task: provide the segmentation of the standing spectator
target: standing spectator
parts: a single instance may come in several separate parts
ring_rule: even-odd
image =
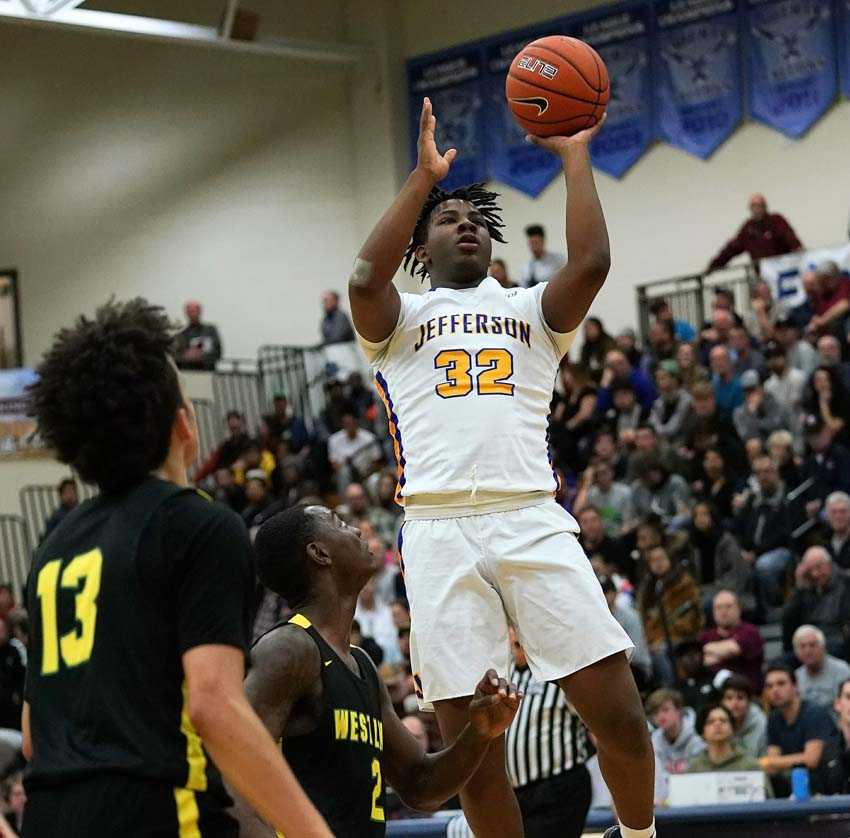
[[[793,320],[786,318],[776,321],[774,332],[776,341],[785,349],[788,365],[802,371],[808,379],[819,364],[818,353],[808,342],[799,339],[799,331]]]
[[[338,492],[343,493],[350,482],[361,482],[379,467],[382,454],[375,435],[359,426],[358,420],[353,411],[347,410],[342,416],[342,429],[331,436],[328,441],[328,457],[337,477]]]
[[[762,680],[761,671],[764,659],[764,642],[758,629],[753,625],[742,620],[741,608],[738,598],[732,591],[721,590],[714,597],[712,610],[715,627],[703,630],[700,636],[707,667],[716,674],[722,670],[727,670],[745,678],[756,692],[760,691]]]
[[[654,316],[657,321],[669,323],[672,327],[676,341],[688,344],[695,340],[696,336],[696,332],[693,326],[688,322],[674,318],[672,310],[668,302],[665,298],[656,298],[650,304],[649,310]]]
[[[759,761],[753,756],[745,752],[735,744],[734,723],[731,713],[724,705],[713,705],[709,704],[701,709],[698,714],[695,728],[706,744],[706,750],[692,758],[688,767],[688,773],[763,771]],[[765,794],[768,798],[773,797],[772,787],[769,779],[764,775]]]
[[[800,698],[804,700],[827,709],[831,709],[841,684],[850,677],[850,666],[845,661],[828,654],[826,650],[826,640],[823,632],[814,625],[802,625],[793,634],[792,642],[795,655],[802,665],[795,671]]]
[[[215,449],[211,453],[207,459],[196,471],[193,478],[195,483],[199,483],[209,475],[222,468],[230,469],[253,442],[246,429],[245,415],[236,410],[229,410],[226,416],[227,435],[223,442]]]
[[[809,333],[816,334],[839,326],[840,321],[844,319],[850,310],[850,281],[843,275],[837,263],[831,260],[826,260],[819,265],[816,272],[819,286],[819,293],[815,306],[815,315],[809,322],[807,329]]]
[[[616,382],[623,382],[631,385],[638,401],[645,410],[650,410],[657,394],[651,380],[640,371],[631,365],[623,352],[619,350],[611,350],[606,357],[606,368],[600,382],[601,387],[598,392],[599,410],[602,414],[611,407],[611,387]]]
[[[744,402],[744,395],[739,378],[735,375],[729,350],[724,345],[717,345],[711,351],[709,356],[712,373],[712,382],[718,407],[730,416],[736,408]]]
[[[652,681],[652,663],[640,615],[631,606],[618,602],[618,594],[616,584],[610,576],[600,576],[600,583],[611,613],[617,621],[627,633],[635,648],[630,663],[638,687],[641,692]]]
[[[647,572],[638,593],[638,606],[643,619],[645,632],[655,670],[662,683],[671,687],[676,681],[676,675],[673,667],[672,652],[677,644],[697,637],[703,624],[703,613],[698,588],[691,574],[682,566],[672,564],[666,547],[660,546],[650,549],[647,555]]]
[[[764,360],[761,352],[752,348],[750,335],[743,326],[734,326],[730,331],[729,347],[733,356],[733,368],[735,375],[740,376],[749,370],[757,371],[763,368]]]
[[[694,724],[693,713],[689,708],[686,714],[682,695],[676,690],[664,688],[655,691],[648,697],[646,706],[647,714],[656,728],[651,735],[652,744],[657,757],[667,775],[685,773],[691,760],[706,749],[705,743],[696,732]]]
[[[753,685],[747,678],[734,674],[724,681],[720,694],[721,702],[732,714],[734,729],[734,742],[745,752],[754,757],[761,757],[767,749],[767,719],[764,712],[757,702],[753,700]]]
[[[339,307],[340,299],[339,294],[332,290],[326,290],[321,297],[322,306],[324,313],[320,325],[320,329],[323,345],[329,345],[353,342],[356,337],[349,316]]]
[[[612,464],[606,460],[597,457],[583,472],[574,506],[574,512],[578,513],[587,505],[595,507],[603,519],[606,536],[617,539],[633,524],[634,516],[632,505],[632,490],[628,485],[614,480],[615,473]]]
[[[749,255],[756,269],[760,259],[784,254],[800,250],[803,246],[790,225],[782,215],[768,212],[766,200],[762,194],[753,194],[749,200],[750,216],[732,239],[728,241],[715,257],[710,261],[706,269],[706,275],[723,267],[734,257],[745,252]]]
[[[812,794],[820,793],[823,785],[823,759],[825,748],[836,744],[837,732],[827,710],[800,699],[794,672],[788,667],[777,663],[768,667],[765,678],[765,693],[771,709],[768,719],[768,747],[766,755],[761,758],[762,767],[770,775],[778,798],[790,795],[790,773],[793,768],[803,766],[809,770]]]
[[[801,370],[788,364],[786,349],[776,341],[769,341],[764,348],[764,355],[767,366],[771,374],[764,383],[764,392],[773,398],[775,402],[787,408],[791,413],[792,417],[799,416],[808,376]],[[792,420],[792,430],[799,430],[801,422]]]
[[[606,357],[608,352],[616,348],[616,341],[605,329],[600,318],[590,316],[584,320],[584,341],[581,349],[579,363],[594,381],[598,383],[602,376]]]
[[[746,560],[755,565],[755,584],[759,615],[763,620],[773,615],[771,610],[782,602],[782,589],[786,571],[793,558],[787,545],[790,541],[790,528],[788,508],[785,497],[785,487],[779,476],[777,465],[768,457],[760,456],[753,462],[753,470],[756,480],[754,489],[745,491],[735,518],[735,527]]]
[[[47,537],[78,504],[78,493],[76,480],[72,478],[65,478],[59,484],[57,490],[59,498],[59,505],[45,523],[45,529],[40,539],[40,543],[44,541]]]
[[[508,289],[517,287],[515,283],[510,279],[506,263],[502,258],[496,258],[491,260],[489,271],[489,275],[496,279],[503,288]]]
[[[175,338],[175,361],[179,369],[214,370],[223,353],[222,344],[216,325],[201,322],[202,306],[198,301],[187,301],[184,309],[188,324]]]
[[[562,254],[547,251],[545,244],[545,230],[541,224],[530,224],[525,229],[525,233],[531,258],[524,266],[522,272],[521,284],[525,287],[532,287],[540,283],[548,282],[551,278],[564,264],[566,260]]]
[[[850,495],[844,492],[834,492],[827,497],[825,505],[826,521],[825,546],[835,564],[844,570],[850,570]]]
[[[660,395],[651,408],[649,420],[657,434],[673,445],[683,443],[692,404],[692,396],[681,387],[681,378],[677,364],[672,360],[665,360],[659,364],[655,374],[656,387]]]
[[[841,571],[834,567],[827,551],[823,547],[815,546],[807,549],[795,571],[796,588],[786,604],[782,613],[783,643],[786,652],[792,649],[794,632],[802,625],[814,625],[825,634],[827,653],[846,660],[847,654],[847,637],[850,626],[850,579]]]
[[[744,442],[755,437],[765,440],[774,430],[789,430],[792,424],[791,414],[788,406],[778,401],[763,388],[758,372],[754,368],[743,373],[739,380],[744,394],[744,403],[733,410],[733,421],[739,436]]]

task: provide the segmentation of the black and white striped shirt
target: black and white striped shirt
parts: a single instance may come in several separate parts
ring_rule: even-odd
[[[586,762],[595,752],[588,738],[585,726],[557,684],[536,682],[528,668],[520,669],[512,665],[510,675],[512,682],[525,694],[516,716],[506,733],[507,774],[514,788],[519,788],[536,781],[558,775]]]

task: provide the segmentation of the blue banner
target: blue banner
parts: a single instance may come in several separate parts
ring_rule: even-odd
[[[606,64],[611,84],[611,95],[607,109],[606,124],[590,146],[593,165],[618,179],[643,155],[653,140],[654,126],[652,95],[652,69],[650,54],[651,11],[648,5],[641,3],[579,16],[569,21],[569,33],[593,46]]]
[[[739,40],[740,20],[735,0],[663,0],[656,7],[656,107],[659,136],[667,143],[703,159],[707,158],[732,134],[742,118],[741,56]]]
[[[532,197],[537,197],[562,170],[559,158],[546,150],[525,142],[525,132],[514,119],[506,99],[505,90],[506,75],[512,61],[519,51],[531,41],[545,34],[559,34],[548,29],[544,32],[525,31],[521,34],[513,33],[508,37],[489,41],[485,46],[485,60],[486,72],[484,85],[486,106],[488,171],[490,176],[523,192]]]
[[[831,0],[750,0],[747,24],[749,48],[748,63],[749,110],[753,117],[793,138],[801,137],[822,115],[833,101],[837,93],[836,33],[834,7]]]
[[[850,97],[850,0],[838,0],[839,4],[840,16],[838,33],[839,35],[839,59],[842,89],[845,96]]]
[[[417,159],[417,146],[419,123],[423,97],[428,96],[431,100],[437,121],[436,142],[440,153],[451,147],[457,148],[458,155],[441,187],[449,190],[469,183],[488,180],[484,140],[483,93],[483,52],[481,46],[477,44],[440,54],[412,60],[408,64],[410,127],[412,158],[414,165]]]

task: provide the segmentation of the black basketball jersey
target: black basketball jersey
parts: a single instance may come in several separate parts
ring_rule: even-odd
[[[177,788],[224,793],[221,781],[188,717],[182,653],[201,644],[224,644],[247,650],[250,639],[253,586],[253,570],[247,533],[239,517],[191,490],[151,477],[122,496],[93,498],[72,511],[38,549],[28,581],[28,607],[32,624],[27,689],[34,754],[27,776],[27,788],[66,783],[101,773],[121,773],[165,782]]]
[[[327,643],[303,615],[297,614],[289,622],[306,630],[318,646],[322,665],[322,708],[316,729],[309,734],[282,739],[283,753],[300,783],[337,838],[366,838],[385,835],[385,790],[382,772],[383,729],[378,677],[374,666],[362,650],[352,646],[352,654],[359,667],[360,675],[355,674]]]

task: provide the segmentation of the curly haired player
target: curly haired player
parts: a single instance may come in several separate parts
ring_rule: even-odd
[[[561,157],[569,192],[566,210],[568,262],[547,282],[530,289],[505,289],[487,275],[492,240],[503,241],[496,196],[477,185],[446,194],[435,185],[447,175],[457,151],[437,151],[431,102],[423,100],[416,168],[359,253],[349,283],[350,303],[360,341],[371,362],[387,412],[399,466],[398,497],[406,512],[400,539],[412,617],[411,650],[424,704],[434,706],[445,741],[452,742],[466,723],[468,705],[475,685],[469,672],[508,669],[508,622],[515,625],[537,681],[557,681],[597,738],[602,769],[616,804],[623,838],[653,837],[653,759],[642,708],[627,660],[633,645],[608,611],[601,589],[577,541],[578,525],[552,498],[556,485],[547,451],[547,415],[557,369],[610,268],[608,235],[591,170],[588,145],[599,126],[571,136],[533,140]],[[460,796],[468,821],[476,835],[522,836],[520,814],[505,774],[504,740],[498,739]],[[402,260],[431,281],[431,290],[423,295],[399,294],[391,281]]]

